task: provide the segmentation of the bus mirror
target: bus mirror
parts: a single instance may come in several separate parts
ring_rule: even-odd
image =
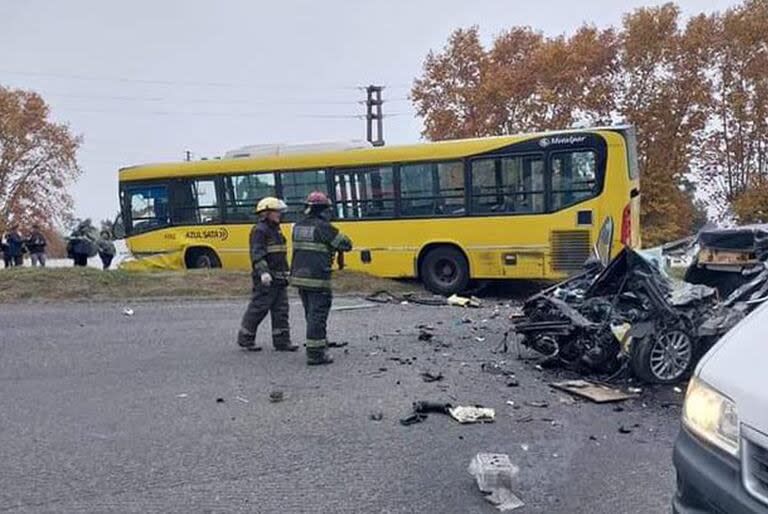
[[[114,240],[122,239],[125,238],[125,229],[122,217],[122,214],[118,214],[116,217],[112,226],[112,236]]]
[[[612,244],[614,229],[614,224],[612,218],[608,217],[604,222],[599,233],[597,241],[595,245],[595,256],[605,267],[609,264],[611,257]]]

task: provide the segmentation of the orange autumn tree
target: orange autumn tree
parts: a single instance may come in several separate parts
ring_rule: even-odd
[[[72,200],[66,187],[77,178],[81,172],[76,160],[76,152],[81,142],[80,138],[73,135],[67,125],[56,123],[50,119],[50,109],[41,97],[33,92],[8,89],[0,86],[0,231],[4,231],[11,225],[17,223],[26,230],[31,224],[38,223],[50,233],[66,220],[72,209]]]
[[[718,18],[716,27],[714,103],[710,126],[706,133],[706,145],[700,160],[703,184],[717,209],[717,214],[722,218],[733,216],[741,223],[768,222],[768,196],[768,0],[750,0],[728,10]]]
[[[690,164],[702,145],[702,131],[706,126],[711,106],[711,81],[707,74],[712,60],[713,19],[702,16],[692,18],[684,28],[680,28],[679,9],[671,3],[656,7],[639,9],[625,16],[621,33],[620,65],[622,73],[617,102],[619,116],[637,128],[639,161],[642,185],[642,222],[644,243],[653,245],[683,237],[692,232],[696,216],[690,179],[695,171]]]

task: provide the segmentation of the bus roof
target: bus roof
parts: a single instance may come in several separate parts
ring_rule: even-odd
[[[605,131],[622,132],[631,128],[627,126],[612,126],[552,131],[513,135],[451,140],[350,150],[305,153],[248,158],[237,158],[143,164],[119,169],[119,178],[122,182],[160,178],[169,178],[258,171],[278,171],[333,167],[345,167],[425,160],[445,160],[456,159],[493,150],[511,144],[531,139],[559,134],[586,133]]]

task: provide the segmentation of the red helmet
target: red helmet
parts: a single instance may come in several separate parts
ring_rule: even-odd
[[[326,194],[322,192],[318,191],[314,191],[309,194],[305,202],[306,205],[312,206],[316,205],[321,206],[331,206],[332,204],[330,200]]]

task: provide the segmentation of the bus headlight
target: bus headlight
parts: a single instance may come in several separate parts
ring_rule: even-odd
[[[736,407],[734,403],[698,378],[694,378],[690,381],[687,391],[683,409],[683,423],[692,432],[707,442],[734,456],[738,456],[739,446],[739,422]]]

